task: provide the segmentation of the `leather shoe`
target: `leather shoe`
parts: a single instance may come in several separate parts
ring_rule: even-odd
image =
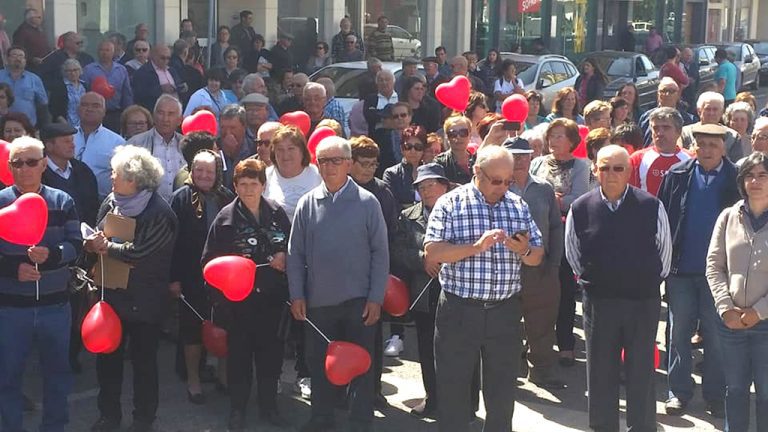
[[[116,431],[120,429],[120,423],[121,423],[119,419],[114,419],[102,416],[93,424],[91,428],[91,432],[107,432]]]
[[[665,402],[665,411],[667,415],[674,416],[682,416],[687,405],[687,403],[675,397],[672,397]]]
[[[283,428],[289,426],[289,423],[285,419],[281,417],[278,411],[275,409],[273,410],[265,411],[260,414],[260,418],[265,422],[271,425],[276,427]]]
[[[237,432],[245,430],[245,416],[244,411],[234,410],[230,412],[228,427],[228,431],[233,432]]]
[[[206,399],[204,394],[202,393],[197,393],[195,394],[191,393],[188,389],[187,393],[189,402],[190,402],[197,405],[202,405],[205,403]]]
[[[416,417],[423,418],[435,418],[437,411],[436,405],[429,403],[429,400],[425,398],[423,401],[411,409],[410,414]]]
[[[374,401],[374,408],[380,411],[384,411],[390,408],[390,405],[386,398],[383,394],[379,393],[375,396]]]
[[[540,388],[550,390],[561,390],[567,387],[566,383],[560,380],[555,378],[535,379],[530,379],[529,377],[529,382],[535,385]]]
[[[716,418],[721,419],[725,417],[725,408],[724,401],[714,401],[710,402],[707,402],[706,407],[706,412],[711,416]]]

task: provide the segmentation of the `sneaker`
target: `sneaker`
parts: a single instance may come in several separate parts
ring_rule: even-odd
[[[387,341],[387,345],[384,351],[384,355],[388,357],[398,357],[403,350],[404,346],[403,342],[398,335],[394,335]]]
[[[298,378],[295,385],[296,389],[296,392],[300,394],[304,399],[311,399],[311,378],[306,377],[304,378]]]

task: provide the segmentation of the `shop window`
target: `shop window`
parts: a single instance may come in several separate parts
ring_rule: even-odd
[[[155,27],[155,11],[156,7],[155,0],[134,0],[130,1],[120,0],[78,0],[77,5],[77,29],[84,39],[86,51],[95,57],[99,42],[110,32],[120,32],[129,40],[133,38],[135,26],[139,23],[146,23],[151,33]],[[150,32],[150,41],[155,39]]]

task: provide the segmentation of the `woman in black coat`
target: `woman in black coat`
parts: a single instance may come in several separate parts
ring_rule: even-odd
[[[168,288],[171,260],[178,220],[165,200],[156,192],[162,177],[163,170],[159,162],[146,149],[128,145],[120,147],[111,161],[113,172],[113,191],[103,202],[98,214],[97,233],[86,239],[85,246],[90,262],[96,264],[95,253],[131,266],[126,288],[105,289],[105,301],[113,307],[121,321],[123,331],[122,344],[113,353],[97,355],[96,369],[100,390],[98,400],[100,417],[91,430],[114,430],[119,428],[122,415],[120,400],[123,374],[125,341],[130,340],[130,358],[133,364],[134,411],[133,420],[135,430],[150,430],[159,404],[159,387],[157,353],[162,321],[167,317],[170,296]],[[110,213],[136,221],[133,241],[124,241],[114,237],[106,237],[104,231],[106,221]]]
[[[208,231],[214,219],[220,210],[234,199],[234,194],[222,185],[223,165],[218,155],[211,150],[204,150],[196,154],[191,164],[191,173],[184,185],[173,194],[171,206],[178,219],[179,228],[175,243],[171,269],[171,292],[176,295],[183,294],[186,301],[190,303],[199,314],[207,315],[210,311],[210,303],[205,289],[200,260]],[[184,304],[179,304],[179,343],[183,346],[183,350],[187,374],[187,389],[190,402],[201,405],[205,400],[200,383],[199,368],[202,352],[201,321],[193,311]],[[219,382],[225,385],[226,379],[220,367]]]
[[[608,82],[608,78],[595,60],[591,58],[587,58],[582,63],[580,70],[580,75],[577,79],[574,86],[577,93],[578,102],[578,106],[583,109],[587,104],[595,100],[602,100],[605,87]]]
[[[228,332],[228,353],[227,374],[231,404],[229,430],[242,430],[245,426],[245,410],[251,390],[253,367],[255,363],[260,417],[274,426],[286,426],[285,422],[278,413],[276,401],[278,380],[281,372],[284,340],[280,337],[281,321],[287,314],[288,285],[285,273],[285,265],[290,223],[284,210],[275,203],[262,197],[266,178],[266,166],[261,160],[247,159],[238,163],[234,169],[233,184],[238,196],[235,201],[224,207],[214,220],[208,235],[202,258],[203,266],[214,258],[226,255],[238,255],[251,259],[258,265],[267,264],[258,268],[253,291],[241,302],[228,301],[218,290],[211,290],[217,320]]]

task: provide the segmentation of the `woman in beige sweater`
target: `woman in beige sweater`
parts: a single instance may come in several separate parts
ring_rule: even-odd
[[[708,253],[706,274],[722,324],[719,332],[727,390],[726,397],[726,431],[747,431],[749,427],[749,411],[750,387],[753,382],[757,393],[756,406],[758,431],[768,431],[768,226],[768,155],[757,152],[745,159],[737,177],[738,187],[744,199],[721,213],[715,226]]]

